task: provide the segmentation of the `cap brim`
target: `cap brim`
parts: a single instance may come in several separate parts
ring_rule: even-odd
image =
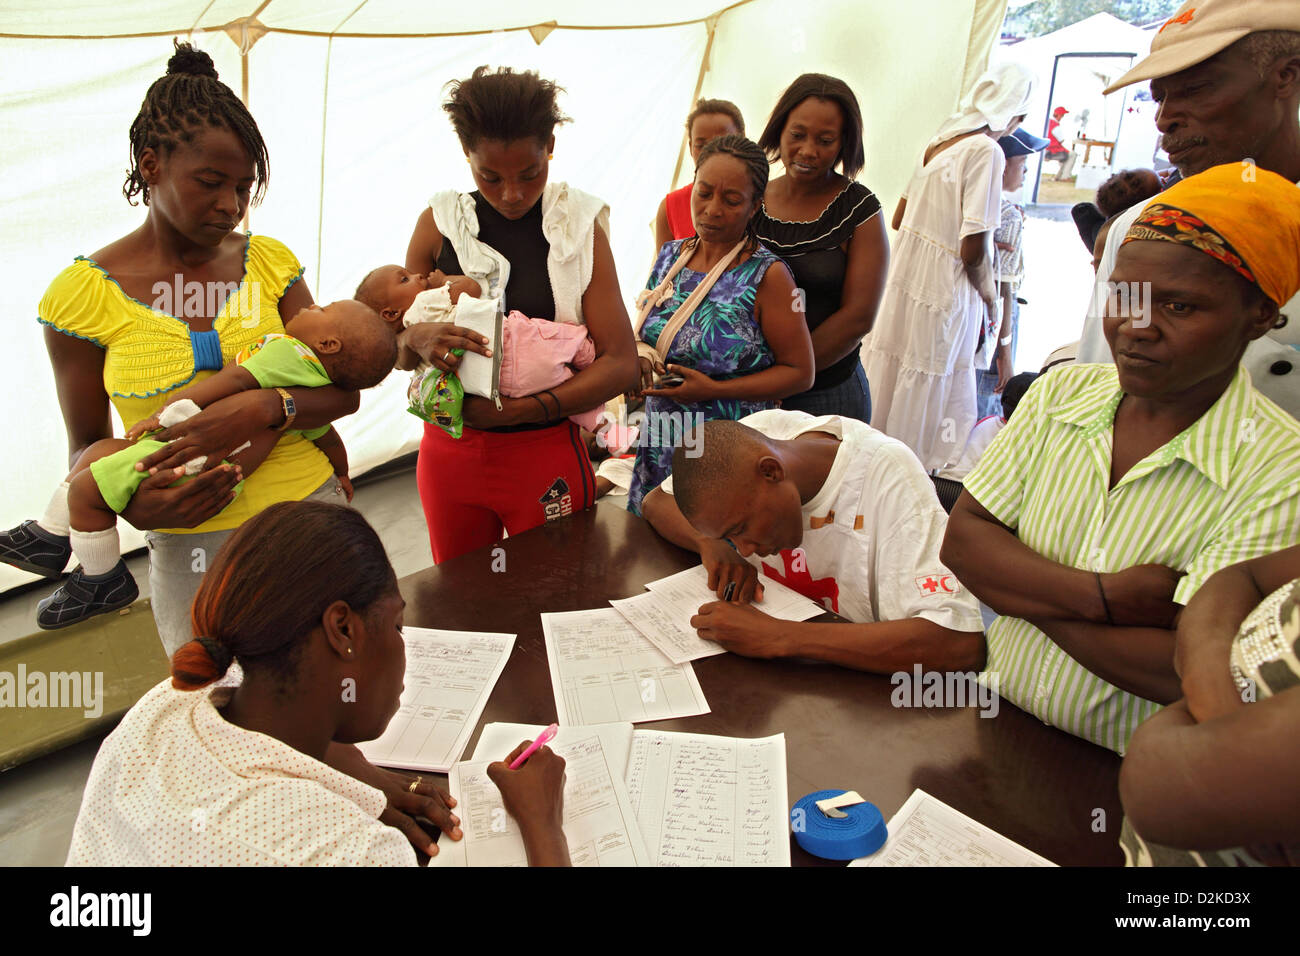
[[[1103,94],[1108,95],[1131,84],[1170,75],[1198,64],[1208,59],[1251,32],[1247,27],[1215,32],[1192,40],[1185,40],[1150,54],[1109,86],[1104,89]]]

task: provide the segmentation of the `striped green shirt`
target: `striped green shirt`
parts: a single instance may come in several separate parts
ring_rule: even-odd
[[[1296,544],[1300,539],[1300,424],[1255,390],[1243,369],[1211,408],[1189,428],[1136,464],[1111,490],[1109,486],[1114,416],[1122,395],[1114,365],[1079,365],[1053,370],[1035,382],[965,483],[966,490],[1033,551],[1063,565],[1106,573],[1145,563],[1158,563],[1184,572],[1174,599],[1184,606],[1210,575],[1225,566]],[[1122,753],[1131,733],[1161,705],[1120,689],[1089,671],[1025,619],[998,616],[987,631],[988,663],[982,678],[1016,705],[1055,726]]]

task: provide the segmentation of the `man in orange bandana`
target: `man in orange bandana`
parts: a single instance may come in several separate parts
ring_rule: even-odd
[[[1074,365],[1039,377],[970,476],[950,517],[940,560],[999,617],[987,628],[988,670],[1004,697],[1043,720],[1121,752],[1139,723],[1182,694],[1173,659],[1175,616],[1210,575],[1223,567],[1293,545],[1300,530],[1300,424],[1256,390],[1240,361],[1247,347],[1279,324],[1279,306],[1300,291],[1300,188],[1264,169],[1228,163],[1190,177],[1151,200],[1120,239],[1103,328],[1117,365]]]

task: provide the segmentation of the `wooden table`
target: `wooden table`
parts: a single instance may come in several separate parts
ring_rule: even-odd
[[[1076,147],[1081,145],[1085,147],[1083,161],[1084,165],[1088,165],[1092,148],[1097,147],[1103,148],[1105,151],[1104,160],[1109,165],[1111,161],[1112,151],[1116,141],[1107,141],[1082,137],[1076,139],[1074,144]]]
[[[1061,865],[1118,865],[1124,862],[1117,843],[1122,817],[1116,788],[1120,759],[1111,752],[1046,725],[1002,700],[996,717],[980,717],[978,708],[916,709],[892,707],[890,679],[814,662],[750,660],[728,653],[693,662],[711,714],[639,725],[667,730],[742,737],[786,734],[789,802],[817,789],[856,789],[889,819],[916,787]],[[698,557],[664,541],[642,520],[607,504],[599,506],[499,543],[506,562],[502,573],[499,550],[483,549],[401,580],[408,625],[517,633],[516,644],[465,753],[473,753],[483,723],[501,721],[549,725],[556,717],[539,612],[591,609],[641,592],[645,583],[698,563]],[[833,865],[805,853],[791,840],[794,865]]]

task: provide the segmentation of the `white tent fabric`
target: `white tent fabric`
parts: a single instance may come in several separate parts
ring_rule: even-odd
[[[0,110],[7,135],[1,147],[0,209],[6,360],[12,386],[3,410],[10,465],[0,527],[39,515],[66,468],[66,438],[35,309],[47,284],[76,255],[87,255],[139,225],[144,210],[127,205],[120,192],[127,161],[127,129],[149,84],[163,72],[172,36],[191,39],[212,56],[223,80],[245,96],[269,145],[272,173],[266,200],[251,211],[251,230],[284,240],[306,266],[306,279],[318,302],[347,297],[374,265],[402,261],[414,219],[435,189],[473,188],[463,155],[439,106],[445,83],[485,63],[538,70],[567,89],[560,105],[575,122],[560,128],[550,175],[604,197],[612,206],[611,240],[626,301],[642,286],[653,253],[649,221],[672,181],[683,137],[682,123],[696,93],[737,101],[756,139],[780,91],[801,72],[825,72],[846,79],[861,101],[866,129],[867,165],[860,177],[891,211],[920,147],[986,64],[1005,12],[1006,0],[811,0],[795,9],[780,0],[662,0],[646,7],[595,0],[420,5],[390,0],[231,0],[49,3],[23,0],[0,9]],[[396,373],[382,386],[364,394],[361,412],[339,423],[356,474],[417,447],[421,423],[404,411],[405,375]],[[0,590],[30,580],[32,576],[0,566]],[[141,535],[122,524],[124,548],[139,547]]]

